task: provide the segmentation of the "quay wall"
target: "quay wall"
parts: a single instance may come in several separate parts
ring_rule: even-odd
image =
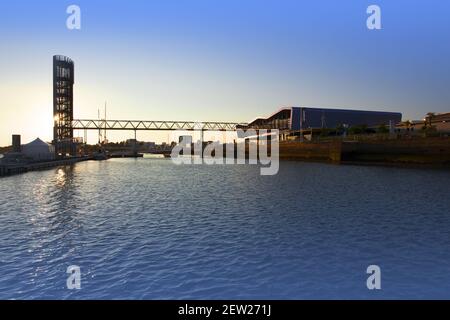
[[[342,143],[339,141],[334,141],[332,142],[319,142],[315,143],[307,142],[280,142],[279,146],[280,146],[279,154],[281,160],[293,160],[316,161],[335,162],[339,163],[341,161],[342,147]]]
[[[81,157],[77,158],[67,159],[61,160],[57,160],[45,162],[41,162],[25,164],[8,165],[4,165],[0,164],[0,177],[18,174],[25,173],[31,171],[43,170],[55,167],[61,166],[72,165],[78,162],[89,160],[92,158],[86,157]]]
[[[450,137],[436,137],[420,138],[419,137],[407,139],[371,139],[354,141],[350,140],[341,140],[317,142],[280,142],[280,159],[289,160],[322,161],[338,163],[395,164],[439,165],[450,166]]]
[[[342,146],[342,154],[341,158],[342,162],[366,162],[375,163],[379,162],[384,163],[415,164],[423,164],[450,165],[450,138],[446,137],[430,137],[424,138],[399,139],[378,141],[370,141],[344,142]]]

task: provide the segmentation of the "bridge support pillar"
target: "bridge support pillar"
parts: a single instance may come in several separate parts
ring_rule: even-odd
[[[204,132],[203,127],[200,132],[201,132],[200,141],[201,139],[201,158],[205,157],[204,156],[205,143],[204,142]]]
[[[134,151],[133,149],[134,156],[137,156],[137,152],[138,154],[137,149],[137,130],[134,130]]]

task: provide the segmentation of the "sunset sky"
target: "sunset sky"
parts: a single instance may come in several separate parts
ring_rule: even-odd
[[[98,108],[108,101],[108,119],[223,121],[245,122],[271,113],[282,106],[338,107],[402,112],[405,119],[420,119],[428,112],[450,112],[450,2],[441,0],[351,1],[321,0],[201,0],[35,1],[3,1],[0,10],[0,146],[9,144],[13,133],[22,134],[25,143],[37,137],[47,141],[52,140],[52,55],[57,54],[67,55],[75,61],[75,118],[96,118]],[[371,4],[380,5],[382,12],[382,30],[369,31],[366,26],[366,8]],[[80,30],[67,30],[66,25],[66,8],[73,3],[79,5],[82,13]],[[139,135],[140,140],[164,142],[168,133],[149,133]],[[131,139],[133,132],[110,133],[112,140]],[[89,142],[96,142],[94,132]]]

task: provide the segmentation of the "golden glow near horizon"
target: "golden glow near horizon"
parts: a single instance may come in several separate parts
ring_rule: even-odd
[[[50,142],[52,138],[53,130],[52,93],[48,86],[40,86],[16,83],[14,84],[3,84],[0,90],[0,95],[2,98],[2,106],[0,122],[0,146],[11,145],[11,134],[19,134],[22,136],[22,143],[27,143],[32,141],[38,137],[45,141]]]
[[[50,143],[53,138],[53,130],[54,122],[57,121],[57,116],[53,117],[52,94],[51,83],[44,86],[30,85],[15,83],[16,84],[3,85],[0,90],[0,96],[2,96],[2,109],[0,121],[0,146],[7,146],[11,145],[11,134],[21,134],[23,144],[29,143],[39,137],[42,140]],[[93,93],[79,90],[83,92],[75,97],[75,118],[83,118],[98,119],[96,103],[101,110],[101,116],[103,119],[103,114],[101,101],[99,97],[94,97]],[[178,140],[176,134],[168,131],[138,131],[137,135],[138,141],[150,141],[158,143],[166,142],[167,143]],[[134,112],[128,112],[129,109],[121,110],[116,104],[110,103],[108,118],[126,118],[137,119],[140,117]],[[130,131],[108,131],[107,136],[108,140],[114,142],[123,141],[134,138],[134,132]],[[91,129],[88,133],[88,143],[93,144],[97,143],[98,139],[98,131]],[[212,140],[221,139],[219,133],[210,132],[212,133],[205,133],[205,139]],[[84,132],[77,130],[73,133],[75,137],[84,137]],[[153,116],[147,116],[148,119],[152,119],[161,120],[161,117]],[[95,101],[93,108],[82,106],[91,105],[88,101]],[[126,96],[120,96],[121,105],[125,102]],[[178,120],[186,120],[180,119],[173,115],[171,116]],[[28,94],[23,94],[24,89]]]

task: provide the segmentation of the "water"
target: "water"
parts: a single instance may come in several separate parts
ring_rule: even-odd
[[[166,159],[116,159],[102,162],[84,162],[71,167],[29,173],[0,179],[0,298],[5,299],[204,299],[233,299],[388,298],[450,298],[450,199],[448,195],[449,171],[353,166],[341,166],[283,161],[276,177],[260,176],[258,168],[253,166],[176,166]],[[372,264],[380,265],[382,272],[382,291],[369,291],[366,287],[366,267]],[[66,268],[76,264],[82,269],[81,290],[67,290],[66,285]]]

